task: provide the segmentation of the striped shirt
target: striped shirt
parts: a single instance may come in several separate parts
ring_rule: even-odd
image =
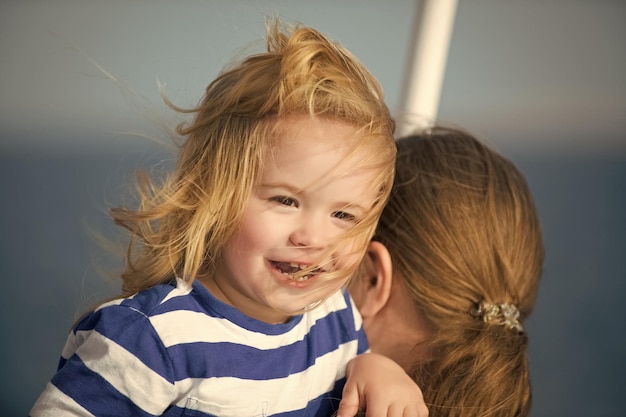
[[[316,309],[294,317],[288,323],[271,325],[251,318],[217,299],[201,284],[196,281],[190,286],[180,280],[171,285],[163,284],[143,291],[133,296],[104,304],[81,320],[72,331],[62,352],[58,370],[31,410],[31,417],[56,416],[194,416],[252,417],[261,416],[329,416],[336,411],[345,379],[345,367],[350,360],[368,348],[360,317],[346,292],[338,292]]]

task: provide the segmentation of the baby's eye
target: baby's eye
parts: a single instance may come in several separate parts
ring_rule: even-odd
[[[282,205],[283,205],[291,207],[297,207],[299,206],[298,201],[290,197],[284,196],[275,196],[270,198],[270,201],[274,201]]]
[[[332,213],[333,217],[343,220],[351,222],[356,222],[357,220],[356,216],[353,215],[349,213],[341,211],[337,211]]]

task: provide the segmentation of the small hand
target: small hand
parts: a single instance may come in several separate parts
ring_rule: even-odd
[[[384,356],[372,353],[367,353],[358,356],[349,363],[347,369],[347,380],[343,391],[343,395],[336,417],[354,417],[359,410],[365,410],[365,417],[428,417],[428,412],[421,390],[399,365],[392,360]]]

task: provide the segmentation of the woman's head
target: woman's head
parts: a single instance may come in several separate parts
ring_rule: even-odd
[[[118,223],[130,229],[141,249],[130,260],[124,275],[127,292],[133,292],[177,276],[188,280],[213,273],[221,250],[235,232],[239,225],[249,197],[262,170],[264,162],[280,144],[281,122],[293,116],[304,116],[350,124],[359,140],[353,143],[353,153],[366,148],[370,158],[362,160],[363,165],[378,172],[371,184],[378,197],[371,211],[356,228],[363,236],[372,234],[378,216],[391,188],[395,147],[393,139],[394,123],[383,101],[382,92],[375,78],[348,52],[313,29],[304,27],[284,28],[277,20],[268,26],[267,51],[245,58],[222,71],[208,86],[198,107],[188,110],[172,107],[194,116],[190,124],[179,126],[179,132],[184,138],[176,168],[160,187],[144,181],[140,210],[114,210],[114,217]]]
[[[466,133],[448,128],[435,128],[422,135],[410,136],[399,140],[394,191],[378,227],[375,238],[389,248],[394,258],[394,271],[408,279],[408,285],[415,293],[424,294],[424,288],[409,277],[417,275],[433,289],[432,297],[445,309],[441,311],[433,307],[429,318],[435,320],[451,311],[466,312],[483,300],[492,303],[512,303],[519,309],[522,321],[529,314],[535,302],[543,260],[543,246],[539,220],[532,196],[524,176],[511,162]]]
[[[543,247],[539,219],[526,180],[511,162],[463,131],[439,127],[426,132],[399,139],[394,188],[379,223],[374,239],[386,247],[390,255],[394,281],[399,281],[425,325],[427,337],[415,352],[414,362],[407,367],[421,387],[432,416],[528,415],[530,401],[527,356],[527,336],[516,327],[515,309],[519,310],[521,323],[529,315],[535,303],[543,259]]]

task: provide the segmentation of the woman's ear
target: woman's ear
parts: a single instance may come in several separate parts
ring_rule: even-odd
[[[366,262],[366,267],[365,269],[367,276],[361,278],[361,285],[365,287],[361,289],[361,297],[359,310],[364,319],[372,317],[379,313],[385,306],[388,302],[391,290],[392,278],[392,265],[390,253],[386,247],[381,243],[373,240],[369,245],[364,262]]]

